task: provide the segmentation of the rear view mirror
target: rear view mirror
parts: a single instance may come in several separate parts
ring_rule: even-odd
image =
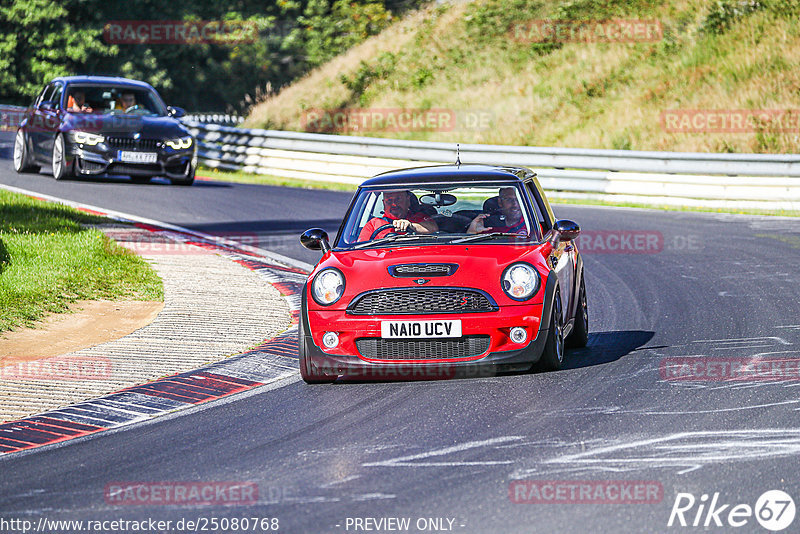
[[[314,228],[308,230],[301,235],[300,240],[302,245],[309,250],[322,250],[324,254],[331,250],[328,240],[328,234],[323,230],[319,228]]]
[[[457,198],[451,194],[437,192],[423,195],[420,199],[420,203],[424,205],[440,207],[453,205],[457,202]]]
[[[577,238],[581,231],[578,224],[570,220],[557,220],[554,225],[554,229],[559,235],[560,240],[565,241],[571,241]]]

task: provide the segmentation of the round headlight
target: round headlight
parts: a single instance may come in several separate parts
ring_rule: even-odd
[[[501,278],[501,283],[504,291],[512,300],[523,301],[529,299],[539,290],[539,275],[534,267],[526,263],[515,263],[506,268]]]
[[[345,281],[343,275],[338,269],[332,268],[328,268],[319,272],[315,277],[312,283],[312,296],[317,303],[324,306],[330,305],[334,303],[341,297],[344,292]]]

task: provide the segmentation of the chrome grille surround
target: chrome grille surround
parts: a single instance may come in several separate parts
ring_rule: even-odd
[[[493,312],[500,309],[490,295],[480,290],[469,288],[447,287],[421,287],[419,288],[399,288],[374,290],[365,292],[355,297],[347,308],[347,313],[353,315],[412,315]]]

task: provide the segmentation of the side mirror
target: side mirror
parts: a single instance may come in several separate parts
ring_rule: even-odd
[[[168,115],[174,118],[180,118],[186,115],[186,111],[182,108],[175,106],[167,106]]]
[[[306,248],[310,250],[322,250],[323,254],[329,252],[331,249],[328,239],[328,234],[323,230],[319,228],[314,228],[306,231],[300,237],[301,244]]]
[[[555,222],[554,227],[555,232],[559,235],[560,240],[565,241],[571,241],[577,238],[581,231],[580,226],[576,223],[570,220],[559,220]]]
[[[43,111],[55,111],[56,109],[56,102],[52,101],[44,101],[39,104],[39,109]]]

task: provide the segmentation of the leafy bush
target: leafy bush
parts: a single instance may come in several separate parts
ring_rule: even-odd
[[[287,46],[300,44],[306,55],[306,63],[312,67],[322,64],[370,36],[378,33],[392,23],[392,14],[384,6],[383,2],[371,1],[360,3],[345,0],[310,0],[307,4],[302,16],[298,18],[299,27],[289,36]]]
[[[396,69],[398,59],[396,55],[390,52],[382,52],[376,59],[375,63],[371,64],[361,61],[359,66],[355,73],[350,76],[344,75],[340,76],[340,80],[351,92],[353,101],[359,100],[373,81],[386,79],[394,73]]]
[[[700,32],[707,34],[722,34],[733,24],[739,19],[760,10],[765,6],[761,2],[754,0],[718,0],[700,25]]]

